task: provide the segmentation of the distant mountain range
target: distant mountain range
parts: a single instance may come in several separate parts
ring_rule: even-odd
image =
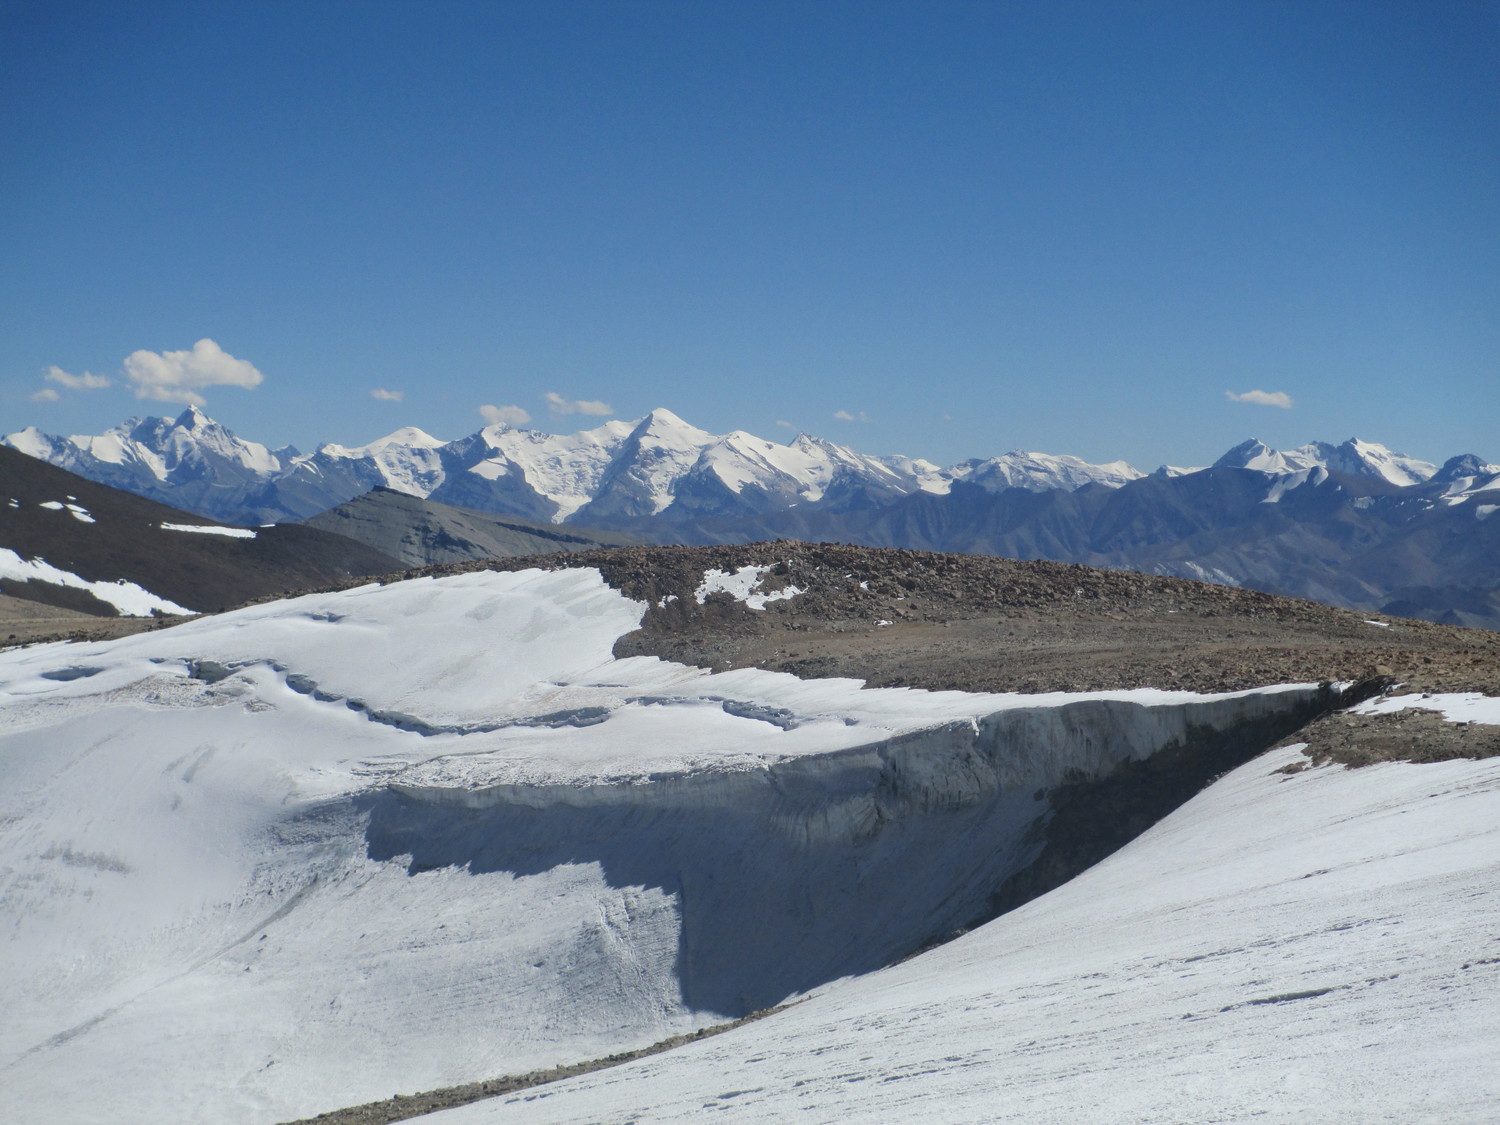
[[[564,436],[497,424],[447,443],[409,426],[359,448],[328,443],[309,454],[243,440],[192,406],[175,419],[132,419],[102,435],[61,437],[31,427],[3,438],[11,447],[94,480],[228,521],[251,524],[304,519],[378,487],[461,507],[548,522],[590,525],[649,517],[685,524],[703,516],[750,516],[811,505],[830,512],[866,508],[917,492],[943,494],[960,479],[994,491],[1015,487],[1036,491],[1074,489],[1093,482],[1116,486],[1145,475],[1123,462],[1094,466],[1076,457],[1017,452],[942,468],[927,461],[901,456],[872,457],[806,434],[785,445],[740,431],[718,436],[692,426],[666,409],[657,409],[635,423],[611,421],[595,429]]]
[[[1149,474],[1120,461],[1098,466],[1073,457],[1019,451],[944,467],[917,458],[867,455],[807,434],[783,445],[740,431],[715,436],[660,408],[634,423],[616,422],[566,436],[496,424],[448,443],[410,427],[359,448],[326,443],[309,455],[243,440],[193,407],[175,419],[133,419],[99,436],[57,437],[30,427],[3,439],[15,449],[103,483],[231,523],[259,524],[307,519],[378,488],[463,509],[577,530],[584,539],[607,530],[654,542],[727,543],[779,537],[1053,559],[1241,585],[1348,606],[1488,627],[1500,626],[1500,524],[1500,467],[1466,453],[1437,466],[1358,439],[1279,451],[1253,439],[1233,448],[1208,468],[1163,467]],[[388,498],[379,520],[435,518],[408,505],[394,518]]]
[[[753,516],[807,506],[827,512],[867,509],[916,492],[943,496],[961,482],[995,493],[1015,488],[1031,492],[1072,491],[1093,484],[1118,487],[1149,475],[1122,461],[1093,465],[1074,456],[1015,451],[945,467],[905,456],[870,456],[804,433],[785,445],[739,431],[715,436],[660,408],[633,423],[611,421],[593,430],[561,435],[497,424],[447,443],[409,426],[359,448],[326,443],[310,454],[243,440],[193,406],[177,418],[134,418],[98,436],[57,436],[29,427],[2,440],[18,450],[86,477],[229,522],[252,524],[304,519],[378,487],[462,507],[543,521],[591,525],[649,517],[682,524],[703,517]],[[1351,439],[1341,445],[1319,442],[1282,452],[1252,439],[1226,453],[1212,467],[1250,469],[1282,477],[1319,468],[1405,487],[1429,481],[1441,471],[1432,464],[1393,453],[1381,445]],[[1467,455],[1452,460],[1440,470],[1448,477],[1495,475],[1500,469]],[[1164,466],[1151,476],[1170,478],[1201,471]]]

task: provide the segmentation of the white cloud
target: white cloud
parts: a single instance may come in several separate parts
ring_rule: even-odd
[[[30,397],[31,401],[36,402],[55,402],[59,400],[61,396],[57,390],[53,388],[44,388],[33,393]]]
[[[404,401],[404,391],[381,388],[376,388],[369,392],[371,397],[379,401],[400,402]]]
[[[487,425],[501,425],[518,426],[523,425],[531,421],[531,415],[524,408],[517,406],[499,406],[487,404],[479,406],[478,411],[484,419]]]
[[[104,388],[111,385],[110,379],[87,372],[76,376],[54,365],[49,366],[44,376],[45,380],[66,388],[79,390]],[[55,392],[53,398],[41,401],[55,401],[56,397]]]
[[[549,405],[549,409],[554,413],[562,415],[577,414],[603,416],[615,413],[611,405],[600,401],[576,400],[567,400],[555,392],[547,392],[544,397]]]
[[[191,350],[156,353],[145,350],[134,351],[124,362],[125,373],[134,386],[137,398],[202,406],[206,401],[198,391],[213,386],[232,386],[251,389],[263,382],[263,374],[247,361],[235,358],[222,350],[213,340],[205,338],[197,342]]]
[[[1286,392],[1268,392],[1260,390],[1252,390],[1245,393],[1225,392],[1227,397],[1230,401],[1250,404],[1272,406],[1285,409],[1291,409],[1294,402]]]
[[[840,409],[834,412],[833,418],[837,420],[852,422],[869,422],[870,418],[866,412],[862,411],[852,412]]]
[[[795,424],[789,421],[777,419],[774,424],[779,427],[795,430],[796,428]]]

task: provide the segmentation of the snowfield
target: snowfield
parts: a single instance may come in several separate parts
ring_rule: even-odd
[[[224,526],[192,525],[164,522],[160,526],[164,530],[215,535],[232,538],[242,538],[253,539],[257,537],[256,529]]]
[[[1154,691],[1019,696],[889,689],[747,669],[721,673],[611,651],[646,611],[585,568],[427,578],[278,601],[106,643],[40,646],[0,653],[0,1079],[9,1115],[32,1122],[276,1122],[384,1097],[609,1055],[804,995],[801,1005],[723,1036],[611,1071],[450,1112],[452,1122],[695,1120],[712,1108],[747,1121],[920,1118],[937,1121],[1482,1120],[1498,1096],[1500,764],[1472,763],[1270,772],[1297,752],[1280,750],[1226,777],[1126,849],[1049,895],[934,951],[877,971],[982,913],[994,889],[1038,856],[1049,791],[1177,744],[1273,719],[1319,698],[1315,684],[1218,695]],[[763,577],[753,569],[703,580],[748,601]]]
[[[1394,713],[1409,709],[1419,709],[1437,712],[1450,722],[1500,725],[1500,698],[1484,696],[1476,692],[1460,693],[1410,693],[1402,695],[1383,695],[1363,702],[1350,709],[1353,713],[1367,715]]]

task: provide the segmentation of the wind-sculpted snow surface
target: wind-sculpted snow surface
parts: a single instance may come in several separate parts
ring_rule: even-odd
[[[882,966],[986,912],[993,890],[1041,852],[1048,792],[1161,752],[1326,705],[1328,693],[1308,684],[1218,696],[1146,691],[1027,697],[888,689],[746,669],[719,674],[647,657],[613,658],[615,641],[638,626],[646,607],[608,588],[596,570],[572,569],[427,578],[271,603],[113,642],[0,653],[0,890],[6,922],[0,966],[0,1061],[9,1113],[29,1121],[265,1121],[632,1048]]]

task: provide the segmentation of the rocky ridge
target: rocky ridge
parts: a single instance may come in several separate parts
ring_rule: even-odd
[[[854,675],[876,686],[905,685],[940,690],[1045,692],[1157,687],[1203,691],[1240,690],[1275,682],[1352,680],[1385,675],[1420,685],[1478,680],[1494,685],[1500,638],[1483,631],[1356,613],[1316,603],[1196,581],[1060,563],[786,541],[735,546],[624,548],[549,558],[494,560],[410,572],[437,575],[472,569],[572,566],[597,566],[611,585],[650,606],[639,632],[621,640],[621,649],[720,669],[755,665],[805,676]],[[736,571],[743,566],[768,567],[759,588],[766,592],[795,588],[801,592],[755,610],[723,593],[695,597],[707,570]]]
[[[1493,632],[1338,609],[1321,604],[1204,582],[1052,562],[784,541],[717,547],[634,547],[433,566],[405,572],[401,577],[438,576],[482,569],[597,567],[612,586],[649,605],[640,630],[621,639],[616,655],[650,655],[718,670],[752,666],[808,677],[847,676],[878,686],[909,686],[936,690],[1040,692],[1109,690],[1148,687],[1205,692],[1235,691],[1287,682],[1345,682],[1367,684],[1366,693],[1400,684],[1403,691],[1500,693],[1500,636]],[[800,591],[757,610],[723,592],[696,597],[707,571],[734,572],[745,566],[764,567],[761,592]],[[1444,756],[1488,756],[1485,727],[1447,724]],[[1296,737],[1327,758],[1321,732],[1339,728],[1315,725]],[[1397,726],[1407,721],[1399,714],[1368,717],[1370,727]]]

